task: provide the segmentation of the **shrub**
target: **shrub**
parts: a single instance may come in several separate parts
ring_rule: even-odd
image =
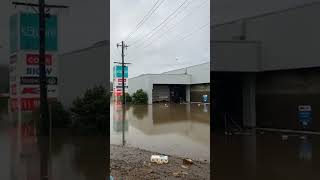
[[[70,119],[70,115],[68,111],[66,111],[61,103],[57,101],[50,101],[52,102],[48,102],[49,106],[49,111],[51,115],[52,121],[52,128],[64,128],[69,127],[69,126],[71,123]],[[40,108],[35,109],[32,114],[34,120],[39,120],[40,116]],[[49,122],[45,122],[45,127],[49,127]]]
[[[134,94],[133,92],[132,99],[133,104],[148,104],[148,97],[146,92],[145,92],[141,89],[137,90]]]
[[[101,86],[98,86],[93,88],[86,91],[83,97],[79,97],[73,101],[73,105],[71,109],[74,124],[73,122],[74,127],[79,128],[83,132],[94,133],[92,132],[101,133],[107,133],[106,123],[108,123],[109,115],[109,105],[108,90]]]

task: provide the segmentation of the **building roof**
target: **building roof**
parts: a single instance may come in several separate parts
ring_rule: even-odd
[[[288,8],[276,11],[269,12],[258,15],[247,17],[241,18],[234,20],[218,24],[212,25],[211,28],[217,28],[221,26],[228,25],[226,24],[231,24],[242,21],[251,20],[261,18],[267,16],[275,15],[288,12],[289,11],[305,8],[310,7],[316,5],[320,5],[320,2],[318,1],[313,2],[307,3],[293,7]]]
[[[89,50],[89,49],[105,46],[109,46],[109,42],[111,41],[107,40],[103,40],[98,42],[97,42],[92,45],[88,47],[79,49],[64,53],[60,54],[60,56],[63,56],[77,53]]]
[[[146,74],[142,74],[128,79],[133,79],[138,78],[144,76],[149,76],[156,75],[154,76],[161,75],[165,76],[170,75],[176,76],[179,75],[186,75],[184,74],[161,74],[163,73],[157,74],[148,73]]]
[[[149,75],[163,75],[161,74],[166,75],[179,75],[177,74],[164,74],[166,73],[179,70],[185,69],[198,66],[206,64],[209,64],[210,67],[210,62],[206,62],[204,63],[198,64],[190,66],[189,66],[182,68],[175,69],[163,72],[158,74],[150,73],[142,74],[134,77],[128,78],[131,79],[137,78],[139,77]]]
[[[210,67],[210,62],[204,62],[206,63],[202,63],[194,65],[189,66],[182,68],[180,68],[172,70],[167,71],[160,73],[162,74],[174,71],[185,69],[194,67],[199,66],[206,64],[209,64]]]

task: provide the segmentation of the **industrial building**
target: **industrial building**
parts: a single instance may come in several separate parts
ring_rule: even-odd
[[[94,87],[95,86],[103,86],[109,89],[109,78],[110,74],[109,63],[109,41],[101,41],[87,48],[81,49],[67,53],[59,55],[59,69],[58,67],[59,74],[58,78],[59,92],[59,101],[67,108],[71,107],[73,101],[78,97],[83,96],[86,90]]]
[[[253,128],[284,129],[297,130],[320,131],[320,55],[319,51],[320,33],[320,22],[315,19],[320,16],[320,3],[313,3],[279,11],[241,19],[221,24],[211,25],[211,48],[212,52],[211,69],[212,85],[213,93],[212,100],[214,105],[212,114],[213,118],[213,127],[223,127],[225,120],[232,120],[244,127]],[[303,107],[307,107],[304,112]]]
[[[128,90],[129,94],[133,94],[135,92],[139,89],[143,89],[147,93],[148,97],[148,103],[151,104],[157,102],[162,102],[181,103],[198,102],[202,102],[203,95],[207,95],[210,100],[210,62],[184,68],[170,71],[159,74],[143,74],[139,76],[133,78],[129,78],[128,82],[129,84],[129,88]]]

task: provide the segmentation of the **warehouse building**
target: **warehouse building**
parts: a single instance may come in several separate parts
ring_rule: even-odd
[[[143,89],[148,95],[148,103],[151,104],[157,102],[185,103],[194,102],[203,102],[202,99],[203,95],[207,95],[210,100],[210,62],[180,69],[170,71],[159,74],[145,74],[129,79],[129,88],[128,90],[129,94],[133,94],[135,92],[139,89]]]
[[[58,79],[59,91],[59,100],[67,108],[71,107],[73,101],[79,96],[83,96],[86,90],[94,87],[95,86],[103,86],[109,88],[110,83],[109,78],[110,74],[109,63],[110,63],[109,56],[109,41],[101,41],[87,48],[82,49],[59,55],[59,75]]]
[[[268,13],[253,17],[245,18],[221,24],[217,24],[211,27],[212,37],[212,55],[211,71],[213,94],[212,100],[214,104],[213,115],[214,120],[213,127],[224,127],[224,122],[231,120],[245,127],[254,128],[284,129],[299,130],[320,131],[320,55],[319,51],[320,33],[320,22],[314,18],[320,17],[320,3],[312,3],[280,11]]]

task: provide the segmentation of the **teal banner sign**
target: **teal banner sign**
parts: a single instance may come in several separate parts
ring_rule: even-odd
[[[122,66],[114,66],[113,72],[114,74],[114,78],[122,78]],[[128,66],[125,66],[124,69],[124,78],[128,78]]]
[[[39,48],[39,18],[38,14],[28,13],[21,13],[20,16],[20,49],[23,50],[38,50]],[[57,16],[51,16],[47,18],[46,19],[46,50],[53,51],[57,51],[58,43],[57,36],[58,32],[57,27]]]

